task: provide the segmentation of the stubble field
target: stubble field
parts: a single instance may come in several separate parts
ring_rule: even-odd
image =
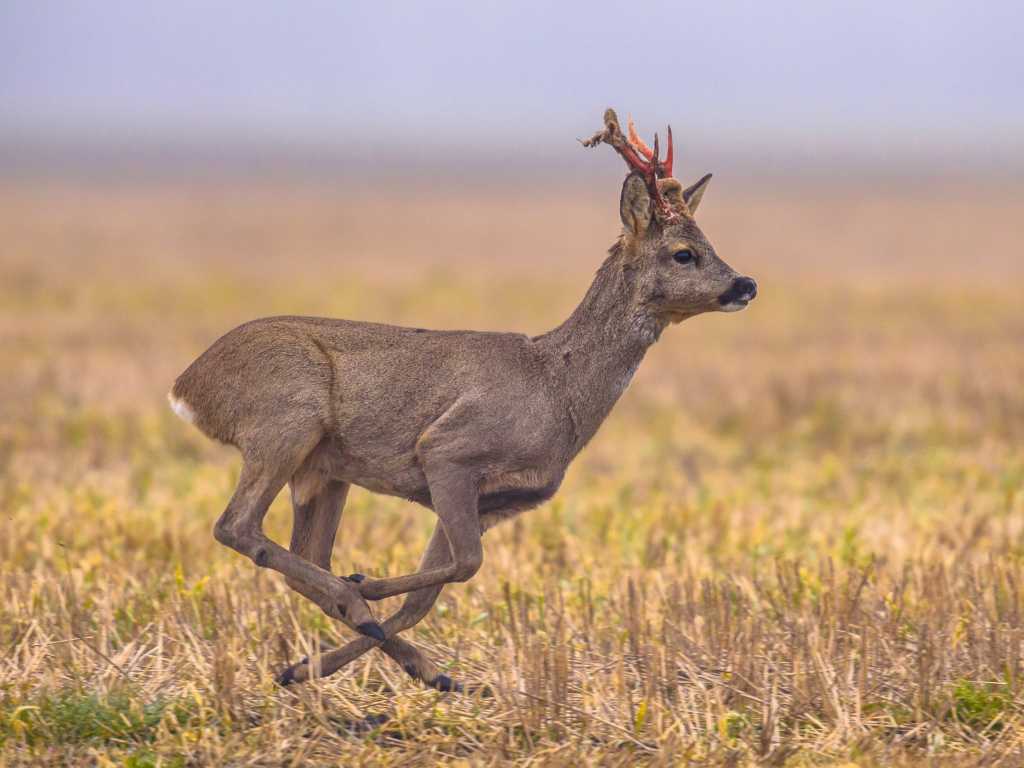
[[[1021,764],[1024,760],[1024,317],[1020,188],[908,184],[887,188],[780,185],[780,189],[731,189],[715,180],[698,218],[722,257],[760,282],[760,297],[742,314],[698,317],[668,331],[552,502],[486,534],[484,568],[470,583],[446,588],[435,611],[409,635],[454,677],[490,689],[460,696],[424,689],[376,651],[327,680],[280,690],[274,674],[309,652],[344,642],[348,633],[287,588],[281,579],[215,543],[210,532],[238,477],[239,459],[170,414],[164,396],[175,376],[218,335],[252,317],[288,313],[336,316],[422,326],[543,332],[571,312],[617,232],[617,189],[353,189],[306,185],[14,185],[0,192],[0,763],[131,765],[497,765],[858,764]],[[422,507],[356,490],[350,494],[333,557],[336,573],[398,574],[414,569],[434,520]],[[291,508],[283,495],[267,516],[270,535],[287,542]]]

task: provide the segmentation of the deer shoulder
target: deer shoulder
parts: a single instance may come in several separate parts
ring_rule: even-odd
[[[478,507],[485,527],[508,515],[536,506],[554,494],[574,453],[574,432],[571,417],[556,374],[546,353],[525,336],[501,334],[502,340],[481,338],[475,341],[491,344],[487,362],[471,355],[475,362],[465,364],[474,372],[463,379],[464,387],[438,417],[429,424],[416,441],[415,453],[425,472],[465,472],[471,474],[479,490]]]

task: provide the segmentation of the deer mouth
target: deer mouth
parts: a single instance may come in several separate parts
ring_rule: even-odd
[[[720,311],[730,312],[739,311],[746,307],[757,295],[757,287],[755,281],[746,277],[740,277],[735,279],[730,287],[718,297]]]
[[[742,310],[749,304],[749,300],[739,299],[735,299],[726,303],[722,303],[720,298],[720,311],[727,312],[734,312]]]

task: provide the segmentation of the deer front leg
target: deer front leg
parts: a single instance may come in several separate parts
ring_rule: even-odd
[[[483,561],[482,533],[478,511],[478,488],[476,480],[472,474],[461,468],[445,467],[427,473],[432,502],[451,549],[451,560],[441,567],[426,568],[414,574],[387,578],[366,578],[356,573],[349,578],[358,582],[359,593],[368,600],[376,600],[457,581],[462,582],[469,580],[479,569]]]
[[[303,503],[297,499],[293,489],[293,525],[290,550],[326,570],[330,570],[331,555],[349,484],[332,482],[313,498]],[[397,636],[392,636],[378,648],[399,664],[411,676],[434,688],[444,691],[461,690],[461,686],[454,682],[447,676],[439,673],[436,667],[417,646]],[[420,566],[443,563],[447,557],[447,540],[438,526]],[[281,672],[277,680],[279,684],[285,685],[307,679],[310,675],[309,659],[305,659]],[[289,586],[315,603],[323,604],[326,597],[300,582],[288,578]],[[425,614],[436,597],[436,593],[433,599],[409,625],[410,627]],[[346,616],[337,616],[354,630],[353,622]],[[330,650],[323,658],[335,652]]]
[[[267,468],[266,463],[247,461],[243,466],[238,486],[225,511],[216,523],[214,534],[218,541],[247,556],[258,566],[270,568],[281,573],[291,582],[304,584],[327,599],[318,603],[327,614],[335,618],[348,617],[362,634],[381,640],[385,638],[382,628],[374,619],[368,607],[353,583],[334,576],[329,572],[272,541],[262,531],[262,522],[271,503],[292,474],[298,463],[298,459]]]
[[[419,648],[397,636],[398,633],[415,625],[428,613],[443,589],[442,585],[419,590],[408,594],[401,608],[383,623],[388,640],[379,645],[365,638],[356,638],[341,648],[323,653],[319,660],[319,668],[315,669],[307,658],[285,670],[279,679],[281,683],[302,682],[315,676],[324,677],[329,676],[376,646],[400,663],[408,674],[441,691],[462,691],[463,687],[446,675],[439,673],[434,665]],[[449,544],[439,522],[421,561],[421,569],[436,568],[449,560]]]

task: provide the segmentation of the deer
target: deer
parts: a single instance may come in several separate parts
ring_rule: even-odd
[[[758,294],[755,280],[737,273],[719,257],[693,219],[712,175],[707,174],[686,189],[674,176],[671,126],[664,160],[655,134],[652,148],[640,138],[631,118],[625,135],[614,110],[607,109],[603,129],[581,143],[586,147],[609,144],[628,165],[620,196],[621,231],[579,305],[563,323],[542,335],[421,329],[338,319],[297,316],[270,317],[245,323],[220,338],[177,378],[168,396],[173,411],[210,438],[235,447],[243,459],[236,489],[213,530],[215,540],[284,577],[287,585],[359,635],[344,645],[290,665],[275,679],[281,686],[329,676],[370,650],[378,648],[416,680],[444,692],[465,690],[401,634],[426,617],[446,584],[470,580],[483,565],[483,532],[553,497],[569,465],[593,437],[630,382],[639,364],[667,326],[706,312],[742,310]],[[416,502],[436,513],[435,526],[416,573],[372,578],[359,573],[339,577],[331,572],[332,552],[347,494],[351,486]],[[287,484],[290,490],[293,524],[289,549],[269,539],[262,527],[270,504]],[[381,623],[375,619],[367,603],[404,594],[400,608]]]

